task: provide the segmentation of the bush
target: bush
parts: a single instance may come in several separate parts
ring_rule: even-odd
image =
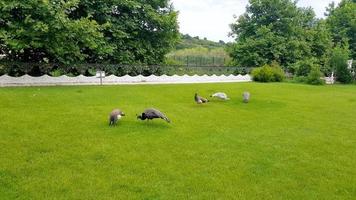
[[[50,76],[54,77],[58,77],[65,74],[63,71],[64,70],[58,69],[56,69],[50,72],[49,73]]]
[[[15,77],[19,77],[24,75],[29,72],[28,68],[27,70],[22,66],[15,64],[10,67],[7,67],[6,70],[6,74],[8,74],[10,76]]]
[[[6,75],[5,66],[0,63],[0,76],[4,75],[5,73]]]
[[[313,67],[307,77],[306,81],[308,84],[317,85],[321,85],[325,83],[325,82],[322,78],[321,80],[322,74],[319,68],[317,67]]]
[[[347,70],[347,66],[346,64],[344,65],[338,65],[336,69],[336,75],[337,81],[342,82],[340,83],[345,83],[345,84],[353,82],[352,81],[352,75],[349,70],[348,68]]]
[[[292,80],[289,82],[296,83],[306,83],[307,81],[307,77],[303,76],[294,76]]]
[[[233,72],[234,75],[239,75],[237,74],[245,75],[249,73],[246,71],[249,71],[245,68],[236,68]]]
[[[356,83],[356,60],[354,60],[352,66],[352,72],[353,70],[352,74],[354,83]]]
[[[148,66],[139,64],[135,65],[107,64],[92,63],[88,64],[81,64],[63,65],[51,63],[22,63],[18,62],[14,63],[7,62],[9,63],[0,62],[0,75],[5,74],[12,76],[21,76],[25,74],[29,74],[33,76],[39,76],[46,74],[53,76],[58,76],[65,75],[76,76],[81,74],[85,76],[94,76],[97,70],[101,70],[105,71],[106,75],[110,75],[123,76],[128,74],[132,76],[141,75],[145,76],[149,76],[153,74],[158,76],[164,74],[169,75],[173,75],[175,74],[180,75],[187,74],[192,75],[197,74],[201,75],[205,74],[210,75],[216,74],[217,75],[226,74],[224,75],[233,74],[247,74],[252,70],[248,68],[222,67],[218,67],[214,66],[208,67],[195,67],[175,66],[153,65]]]
[[[317,60],[315,58],[311,58],[309,59],[301,60],[297,62],[293,65],[293,68],[295,75],[300,76],[308,76],[308,75],[311,71],[313,68],[317,67]]]
[[[330,65],[335,71],[336,76],[337,80],[338,81],[342,83],[351,83],[352,81],[352,75],[350,71],[347,67],[347,63],[349,52],[350,51],[346,48],[340,47],[338,46],[333,49],[332,54],[330,60]]]
[[[284,80],[285,76],[284,72],[280,67],[275,65],[272,67],[268,65],[264,65],[263,67],[257,68],[252,71],[253,80],[259,82],[280,82]]]

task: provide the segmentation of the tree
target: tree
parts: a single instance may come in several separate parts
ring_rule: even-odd
[[[132,1],[110,0],[50,0],[46,1],[30,0],[26,1],[14,0],[0,0],[0,47],[7,55],[7,59],[25,61],[40,61],[44,59],[53,62],[72,63],[80,61],[87,62],[96,62],[135,63],[154,64],[162,62],[166,53],[171,49],[179,37],[176,13],[168,0],[145,1],[141,0]]]
[[[71,13],[72,17],[77,18],[83,16],[92,16],[99,24],[106,25],[106,29],[103,31],[110,44],[114,45],[115,49],[114,53],[107,58],[115,62],[128,63],[139,62],[149,64],[155,64],[163,61],[165,54],[171,50],[179,38],[177,19],[177,14],[168,0],[143,1],[143,0],[130,1],[114,0],[81,0],[78,5],[78,9]]]
[[[322,74],[319,68],[317,67],[313,67],[310,71],[307,77],[306,83],[307,82],[308,84],[317,85],[321,85],[325,83],[325,81],[321,79],[322,75]]]
[[[347,45],[344,46],[338,45],[332,50],[332,54],[330,60],[330,65],[335,72],[337,80],[342,83],[350,83],[352,80],[352,76],[350,71],[347,67],[347,61],[349,57],[349,49]]]
[[[302,59],[309,58],[314,56],[319,58],[324,56],[330,44],[325,26],[322,21],[315,19],[315,14],[311,8],[298,8],[295,1],[287,0],[250,0],[246,13],[239,17],[235,23],[231,25],[232,35],[236,37],[236,43],[231,47],[229,51],[236,64],[246,67],[252,67],[261,66],[265,64],[269,64],[274,61],[278,62],[285,68],[292,65]],[[320,39],[318,31],[324,31]]]
[[[2,44],[0,47],[5,54],[7,59],[19,61],[32,61],[36,62],[49,60],[52,61],[57,61],[65,63],[84,60],[89,56],[89,53],[100,55],[111,53],[113,49],[106,43],[104,36],[100,31],[101,27],[97,22],[87,17],[85,17],[75,20],[69,18],[67,14],[68,11],[76,8],[76,1],[72,0],[67,2],[61,1],[55,1],[51,2],[34,0],[24,1],[18,1],[12,0],[6,1],[0,0],[0,43]]]
[[[225,41],[221,40],[219,40],[219,44],[225,45],[226,44]]]
[[[327,23],[330,29],[332,34],[333,42],[336,44],[344,41],[348,42],[352,57],[356,60],[356,0],[344,0],[335,8],[335,4],[331,4],[328,9],[327,17]]]

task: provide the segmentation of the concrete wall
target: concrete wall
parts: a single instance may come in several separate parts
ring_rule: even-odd
[[[252,80],[250,75],[224,75],[218,76],[214,75],[210,76],[206,75],[198,76],[200,75],[195,75],[191,76],[187,75],[180,76],[176,75],[170,76],[165,75],[159,76],[152,75],[147,77],[141,75],[137,76],[131,76],[127,75],[119,77],[111,75],[102,79],[102,84],[105,85],[135,84],[158,84],[191,83],[205,83],[228,82],[248,82]],[[0,78],[0,87],[15,86],[41,86],[64,85],[100,85],[100,78],[95,77],[97,76],[88,77],[81,75],[74,77],[63,76],[57,77],[53,77],[46,75],[39,77],[34,77],[26,75],[19,77],[11,77],[7,75],[2,75]]]

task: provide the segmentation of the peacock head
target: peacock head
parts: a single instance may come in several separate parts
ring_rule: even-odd
[[[144,120],[146,119],[145,113],[140,114],[142,115],[137,115],[136,113],[137,119]]]

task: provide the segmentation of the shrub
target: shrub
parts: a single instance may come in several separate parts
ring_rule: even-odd
[[[352,66],[352,72],[353,70],[352,74],[354,83],[356,83],[356,60],[354,60]]]
[[[306,81],[308,84],[317,85],[321,85],[325,83],[326,82],[322,79],[321,78],[322,74],[319,68],[320,67],[313,67],[307,77]]]
[[[234,75],[239,75],[237,74],[246,75],[247,73],[247,69],[245,68],[236,68],[233,72]]]
[[[9,76],[15,77],[19,77],[24,75],[28,72],[24,69],[24,67],[20,65],[15,64],[10,67],[7,67],[6,72]]]
[[[293,83],[306,83],[307,81],[307,77],[303,76],[294,76],[292,80],[290,81]]]
[[[278,66],[274,66],[272,67],[268,65],[264,65],[263,67],[257,68],[252,71],[253,80],[259,82],[280,82],[284,80],[285,76],[284,71]]]
[[[300,76],[308,76],[308,75],[311,71],[313,68],[317,67],[317,60],[315,58],[311,58],[309,59],[301,60],[297,62],[293,65],[293,69],[295,73],[295,75]]]
[[[5,74],[5,66],[0,63],[0,76]]]
[[[352,81],[352,75],[347,67],[346,63],[345,65],[338,65],[336,69],[336,75],[337,81],[341,82],[342,83],[351,83]]]
[[[352,75],[350,71],[347,67],[347,63],[349,52],[350,51],[346,48],[340,47],[338,46],[333,49],[332,54],[330,59],[330,63],[331,67],[335,70],[336,77],[338,79],[336,80],[342,83],[351,83],[352,81]]]
[[[53,77],[58,77],[65,74],[65,72],[61,69],[56,69],[54,70],[50,72],[49,71],[49,75],[51,75]]]

